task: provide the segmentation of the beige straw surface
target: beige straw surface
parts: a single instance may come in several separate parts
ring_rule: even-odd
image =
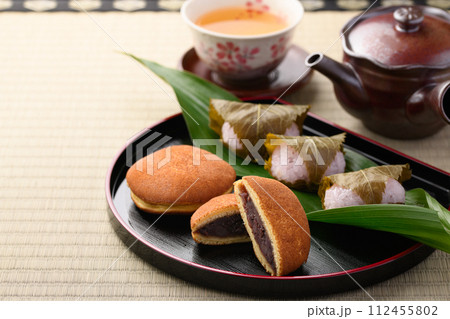
[[[2,13],[0,23],[0,300],[236,300],[256,298],[212,290],[185,282],[155,268],[127,250],[110,225],[106,209],[104,184],[106,172],[115,154],[131,136],[158,120],[180,111],[171,88],[128,58],[118,53],[122,49],[174,68],[182,55],[192,44],[190,34],[178,13],[144,13]],[[316,72],[310,85],[287,100],[312,104],[312,111],[330,120],[445,170],[450,171],[450,128],[446,128],[432,137],[415,141],[398,141],[385,138],[370,132],[338,106],[329,81]],[[450,256],[442,252],[435,252],[428,259],[404,274],[367,288],[368,293],[376,300],[449,300]],[[323,51],[337,59],[341,58],[340,40],[328,49],[337,39],[340,27],[356,12],[307,13],[297,32],[294,42],[310,51]],[[321,300],[369,300],[361,289],[348,292],[311,298]]]

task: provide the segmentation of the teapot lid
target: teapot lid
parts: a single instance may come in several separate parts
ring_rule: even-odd
[[[394,6],[390,7],[384,7],[370,11],[360,17],[355,18],[348,22],[342,31],[344,35],[343,43],[345,52],[352,56],[367,58],[379,65],[391,67],[419,66],[432,67],[445,67],[450,65],[450,15],[443,10],[437,8],[422,6]]]

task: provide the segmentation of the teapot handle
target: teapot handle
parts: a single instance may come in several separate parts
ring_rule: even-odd
[[[429,124],[436,123],[436,119],[440,118],[449,125],[450,123],[450,80],[437,84],[431,84],[420,89],[410,96],[406,105],[406,115],[411,122],[417,124]]]

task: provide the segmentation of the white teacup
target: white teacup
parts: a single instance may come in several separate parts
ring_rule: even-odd
[[[303,5],[297,0],[187,0],[181,8],[181,15],[192,30],[195,50],[200,59],[225,82],[233,82],[266,77],[270,72],[278,66],[285,56],[290,47],[293,34],[304,13]],[[287,26],[279,31],[257,35],[229,35],[207,30],[195,23],[200,16],[211,11],[226,7],[238,7],[236,6],[266,11],[279,17],[285,21]]]

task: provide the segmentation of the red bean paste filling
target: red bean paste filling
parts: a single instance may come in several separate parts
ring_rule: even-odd
[[[241,193],[240,195],[243,201],[244,207],[246,214],[248,223],[252,231],[254,237],[259,247],[262,254],[273,270],[275,271],[276,269],[272,245],[261,218],[255,206],[248,193]]]
[[[247,230],[246,232],[245,226],[239,213],[230,215],[218,218],[214,220],[200,228],[197,232],[203,235],[208,236],[225,238],[228,237],[235,237],[247,235]]]

